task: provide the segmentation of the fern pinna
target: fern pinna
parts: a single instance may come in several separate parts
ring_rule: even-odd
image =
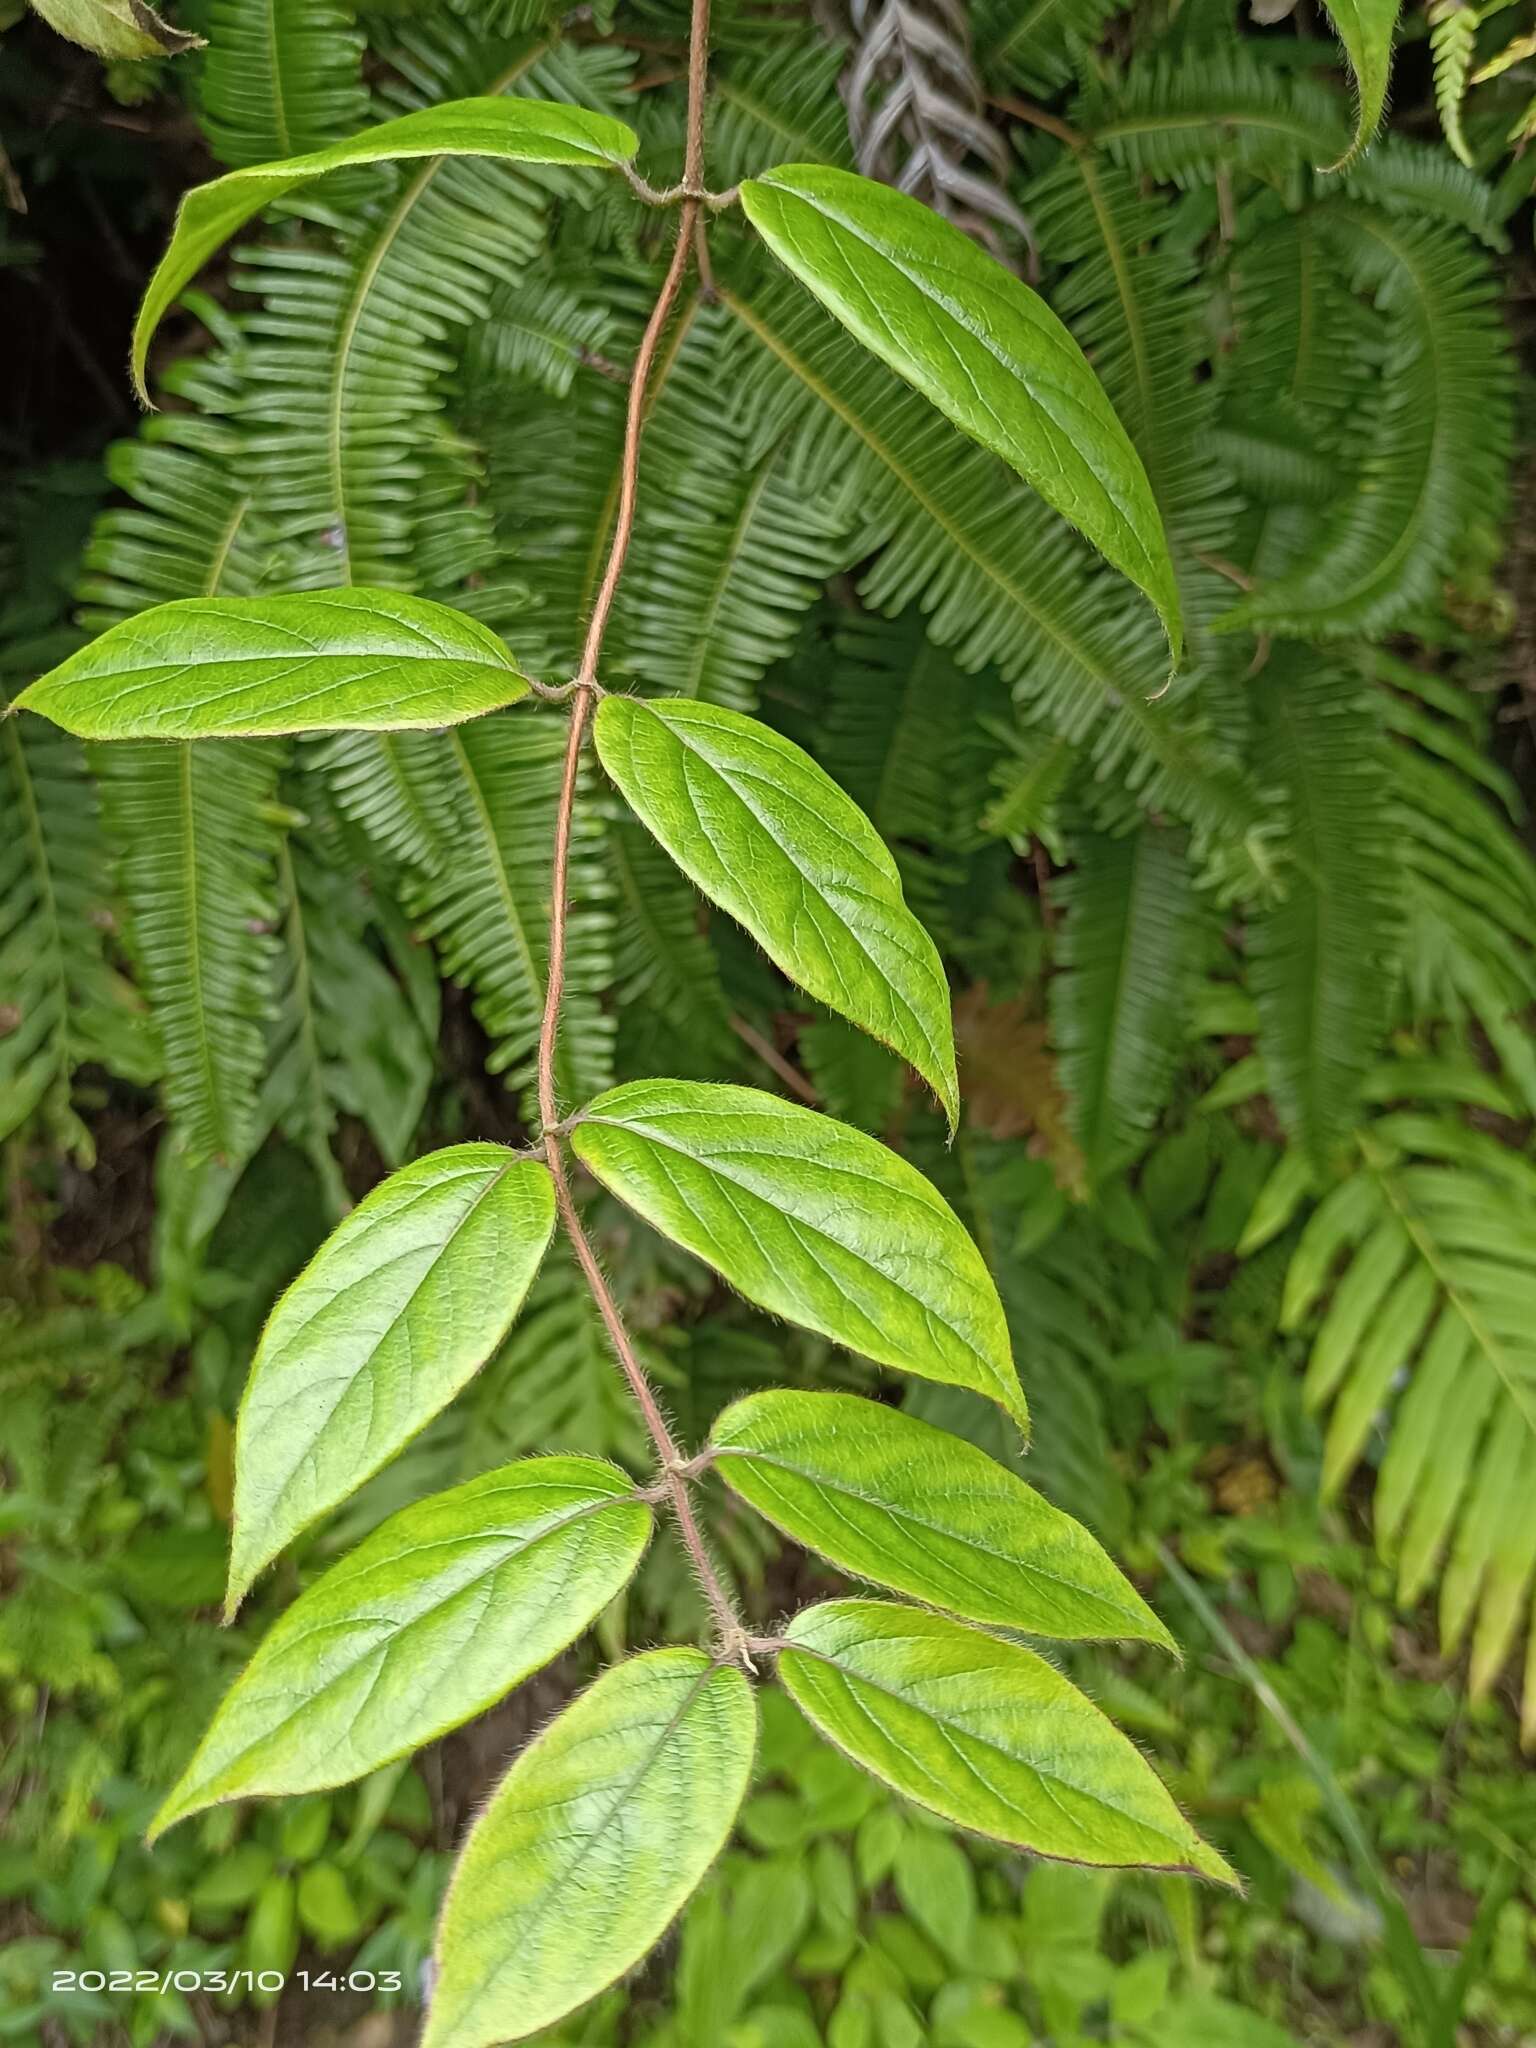
[[[925,1452],[969,1500],[981,1483],[939,1420],[1011,1453],[1021,1410],[1007,1345],[1044,1358],[1042,1484],[1057,1416],[1094,1442],[1092,1376],[1108,1362],[1090,1247],[1158,1248],[1159,1131],[1239,1131],[1269,1178],[1218,1169],[1205,1249],[1295,1248],[1280,1323],[1316,1334],[1305,1390],[1329,1420],[1326,1484],[1379,1459],[1378,1529],[1412,1601],[1442,1573],[1442,1628],[1486,1688],[1528,1617],[1536,1551],[1503,1511],[1536,1476],[1536,1378],[1517,1312],[1536,1255],[1527,1174],[1535,885],[1464,669],[1468,613],[1484,605],[1511,439],[1511,370],[1495,290],[1510,195],[1427,144],[1374,141],[1391,33],[1339,20],[1354,87],[1299,69],[1208,6],[1101,41],[1108,8],[972,7],[967,64],[993,114],[976,238],[854,175],[837,49],[797,14],[724,9],[709,58],[674,6],[646,10],[692,58],[691,92],[637,93],[629,44],[528,0],[369,21],[367,74],[346,12],[275,6],[276,58],[240,61],[256,9],[210,0],[197,103],[232,177],[195,195],[150,295],[138,363],[161,316],[213,337],[163,380],[176,402],[123,451],[87,563],[88,624],[121,622],[23,698],[89,742],[102,800],[89,884],[123,919],[123,962],[74,917],[65,958],[34,863],[0,900],[44,966],[3,1103],[12,1127],[44,1107],[70,1140],[69,1075],[88,1059],[145,1082],[145,1035],[86,1030],[68,978],[147,1009],[182,1144],[235,1168],[275,1130],[297,1141],[337,1215],[350,1200],[334,1142],[356,1120],[395,1173],[343,1222],[269,1326],[247,1394],[288,1417],[243,1483],[241,1584],[451,1400],[486,1356],[518,1353],[522,1289],[575,1357],[603,1322],[651,1430],[589,1399],[592,1456],[522,1463],[401,1513],[305,1593],[257,1656],[167,1810],[333,1780],[332,1728],[368,1695],[344,1762],[360,1771],[477,1710],[596,1615],[635,1567],[655,1510],[672,1511],[713,1610],[711,1646],[620,1664],[514,1767],[449,1899],[434,2039],[495,2040],[547,2023],[642,1953],[717,1848],[751,1740],[746,1676],[769,1658],[815,1722],[948,1817],[1052,1853],[1220,1870],[1096,1718],[1073,1795],[1047,1829],[1024,1729],[1042,1712],[1087,1715],[1048,1667],[968,1624],[1070,1634],[1027,1603],[976,1614],[913,1565],[873,1570],[877,1547],[909,1548],[913,1503],[879,1489],[912,1417],[747,1404],[700,1449],[676,1443],[595,1251],[574,1164],[760,1306],[880,1365],[920,1375]],[[622,1884],[652,1909],[540,1958],[513,2011],[503,1957],[546,1923],[561,1875],[538,1847],[538,1773],[555,1775],[600,1838],[607,1808],[579,1752],[634,1768],[636,1725],[675,1730],[675,1846]],[[837,1602],[757,1640],[690,1501],[702,1479],[737,1474],[743,1499],[848,1570],[927,1603]],[[436,976],[465,990],[520,1151],[475,1141],[402,1164],[450,1116]],[[1048,1540],[1124,1615],[1132,1597],[1086,1537],[1005,1488],[1010,1513],[931,1536],[954,1561],[985,1531],[1027,1574]],[[304,1645],[440,1537],[466,1559],[462,1581],[421,1577],[391,1635],[322,1670]],[[390,1673],[442,1669],[483,1608],[503,1632],[425,1718],[395,1714]],[[381,1361],[313,1292],[385,1285],[396,1346]],[[999,1010],[1011,1054],[952,1057],[949,986]],[[990,1733],[948,1720],[942,1689],[982,1657],[1002,1717]],[[515,1845],[540,1884],[485,1922],[473,1874]],[[1043,1172],[997,1224],[987,1176],[1024,1132]],[[856,1557],[830,1534],[842,1457],[875,1505]],[[277,1683],[316,1692],[313,1742],[267,1730],[261,1701]],[[1117,1770],[1149,1833],[1103,1841],[1095,1800]],[[239,313],[187,289],[232,233]],[[988,1804],[927,1755],[930,1727],[990,1773]],[[554,1569],[585,1588],[564,1632],[530,1618]],[[533,1272],[557,1208],[574,1263]],[[1410,666],[1381,642],[1405,631],[1445,657]],[[867,1131],[932,1164],[940,1196]],[[1002,1302],[953,1213],[983,1241]]]

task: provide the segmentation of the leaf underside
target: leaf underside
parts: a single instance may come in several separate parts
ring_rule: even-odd
[[[515,1762],[468,1839],[445,1902],[436,1945],[438,1972],[422,2048],[487,2048],[546,2028],[616,1980],[654,1945],[724,1846],[750,1779],[756,1743],[756,1706],[744,1675],[690,1648],[644,1653],[612,1668],[549,1725]]]

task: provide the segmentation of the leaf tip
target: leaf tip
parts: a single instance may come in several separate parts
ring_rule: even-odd
[[[1240,1897],[1245,1895],[1245,1886],[1243,1880],[1227,1861],[1209,1844],[1197,1835],[1195,1848],[1189,1867],[1193,1873],[1219,1885]]]
[[[166,1797],[154,1815],[145,1833],[144,1840],[146,1848],[153,1849],[159,1840],[173,1828],[199,1810],[200,1802],[187,1800],[182,1793],[187,1779],[183,1776]]]

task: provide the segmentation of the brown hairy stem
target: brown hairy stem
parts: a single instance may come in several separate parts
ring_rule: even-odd
[[[701,219],[704,90],[706,81],[709,0],[694,0],[689,58],[689,89],[683,199],[671,259],[630,373],[617,514],[606,564],[593,608],[572,693],[567,745],[555,829],[548,966],[537,1062],[537,1094],[546,1161],[554,1183],[559,1214],[618,1361],[646,1425],[683,1543],[714,1617],[722,1655],[749,1661],[746,1631],[710,1559],[689,1498],[686,1466],[627,1330],[573,1197],[556,1095],[555,1070],[566,963],[570,840],[582,752],[595,700],[601,693],[598,672],[603,644],[633,534],[638,489],[639,455],[651,369],[682,285]]]

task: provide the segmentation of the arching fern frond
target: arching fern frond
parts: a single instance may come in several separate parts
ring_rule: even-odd
[[[1536,1116],[1536,1051],[1528,1021],[1536,1002],[1536,864],[1499,813],[1521,817],[1518,792],[1486,751],[1486,710],[1457,685],[1378,652],[1373,666],[1389,689],[1383,701],[1386,724],[1395,737],[1391,798],[1395,837],[1401,860],[1409,942],[1404,949],[1408,1000],[1415,1019],[1474,1017],[1500,1059],[1507,1082]]]
[[[1165,242],[1175,214],[1167,195],[1148,196],[1139,180],[1090,149],[1065,149],[1052,169],[1028,188],[1026,200],[1044,258],[1068,268],[1051,292],[1053,308],[1073,330],[1141,455],[1167,530],[1185,613],[1192,628],[1204,623],[1229,601],[1230,589],[1207,565],[1206,557],[1223,549],[1236,509],[1233,488],[1213,445],[1217,392],[1207,368],[1212,349],[1207,292],[1191,250]],[[1195,660],[1210,648],[1195,641]]]
[[[601,360],[611,344],[616,324],[612,311],[603,300],[581,294],[555,275],[535,272],[496,293],[486,319],[470,331],[462,372],[476,397],[505,394],[505,387],[533,386],[554,398],[565,399],[580,368]]]
[[[799,621],[848,554],[849,511],[833,502],[835,493],[808,494],[788,459],[787,438],[753,453],[720,411],[723,311],[704,307],[690,324],[648,426],[645,458],[652,494],[642,506],[615,620],[616,663],[638,675],[644,686],[750,710],[763,672],[789,650]]]
[[[281,1102],[279,1126],[308,1155],[330,1209],[338,1215],[351,1205],[330,1149],[338,1115],[345,1112],[364,1122],[388,1167],[403,1164],[423,1108],[434,1067],[435,984],[431,984],[425,1020],[368,940],[376,899],[346,858],[345,843],[329,846],[313,828],[285,845],[279,857],[280,935],[272,1051],[272,1091]]]
[[[1288,1135],[1320,1173],[1328,1174],[1351,1141],[1363,1078],[1380,1051],[1395,980],[1398,933],[1397,845],[1388,760],[1376,694],[1368,685],[1309,653],[1272,660],[1258,681],[1260,713],[1256,746],[1287,807],[1285,828],[1277,837],[1282,867],[1277,898],[1258,907],[1248,920],[1248,982],[1257,1004],[1268,1083]]]
[[[1363,201],[1412,218],[1432,217],[1469,231],[1491,249],[1502,251],[1510,246],[1495,188],[1473,171],[1438,150],[1397,134],[1382,134],[1343,176],[1347,191]]]
[[[1413,222],[1344,201],[1319,210],[1317,218],[1355,290],[1372,293],[1387,329],[1387,348],[1369,415],[1369,436],[1357,485],[1322,523],[1315,540],[1292,571],[1261,587],[1230,616],[1232,625],[1316,639],[1383,631],[1404,619],[1451,569],[1470,529],[1498,514],[1511,438],[1509,354],[1486,263],[1456,232],[1431,222]]]
[[[1235,41],[1223,49],[1201,50],[1197,58],[1143,60],[1097,81],[1072,108],[1072,119],[1120,165],[1135,175],[1184,185],[1208,181],[1221,167],[1239,168],[1265,177],[1284,174],[1301,165],[1334,160],[1347,150],[1349,131],[1337,96],[1315,79],[1265,64]]]
[[[737,183],[781,162],[822,163],[851,169],[853,160],[846,113],[836,85],[845,54],[834,47],[812,45],[732,64],[713,85],[708,143],[713,174],[722,185]]]
[[[1536,1281],[1536,1170],[1528,1159],[1446,1114],[1400,1111],[1378,1119],[1361,1138],[1361,1167],[1312,1214],[1292,1259],[1282,1312],[1284,1328],[1300,1329],[1328,1297],[1312,1345],[1306,1388],[1310,1403],[1331,1410],[1324,1456],[1324,1487],[1336,1492],[1363,1455],[1382,1410],[1391,1410],[1376,1502],[1377,1539],[1398,1567],[1400,1599],[1410,1604],[1440,1575],[1440,1639],[1450,1653],[1470,1634],[1473,1696],[1486,1693],[1507,1658],[1529,1601],[1536,1560],[1536,1521],[1527,1510],[1536,1485],[1536,1326],[1528,1311]],[[1526,1686],[1526,1735],[1536,1737],[1536,1687]]]
[[[349,9],[331,0],[207,0],[206,45],[197,86],[199,112],[212,149],[224,165],[240,167],[311,151],[360,129],[367,119],[367,96],[360,77],[364,42]]]
[[[454,362],[449,342],[488,313],[494,288],[520,278],[543,245],[552,194],[583,191],[565,174],[474,160],[432,158],[370,179],[370,198],[337,200],[322,183],[308,209],[337,230],[339,246],[325,246],[313,236],[265,247],[247,256],[236,280],[264,302],[249,320],[248,460],[260,505],[281,532],[325,543],[331,555],[330,581],[410,586],[421,578],[415,550],[422,500],[443,491],[462,508],[475,473],[474,453],[455,441],[443,421],[443,383]],[[406,81],[397,96],[402,110],[458,94],[517,94],[601,104],[625,64],[611,52],[551,51],[537,40],[475,42],[411,27],[390,55]],[[474,518],[461,511],[460,576],[476,568]]]
[[[1030,94],[1049,95],[1070,80],[1080,57],[1097,39],[1109,17],[1117,11],[1119,0],[978,0],[974,10],[974,44],[986,72]]]
[[[118,849],[122,892],[133,913],[129,937],[139,982],[150,998],[155,1029],[163,1049],[165,1098],[191,1155],[241,1160],[255,1132],[256,1097],[266,1063],[266,1027],[271,1014],[275,956],[273,863],[282,838],[274,803],[282,750],[273,742],[220,741],[162,745],[130,742],[95,751],[109,835]]]
[[[1134,1158],[1168,1100],[1182,1044],[1199,923],[1184,848],[1178,835],[1150,823],[1119,837],[1077,831],[1068,841],[1073,870],[1055,889],[1064,917],[1049,994],[1051,1026],[1074,1131],[1093,1179],[1100,1182]]]
[[[239,1160],[255,1132],[256,1097],[266,1063],[265,1028],[273,1006],[275,859],[283,834],[274,799],[282,749],[265,741],[117,745],[95,751],[109,839],[117,851],[122,894],[130,914],[129,943],[163,1053],[165,1096],[190,1155]],[[249,593],[265,561],[246,496],[233,472],[238,445],[227,428],[169,414],[111,455],[111,474],[135,502],[101,515],[86,554],[86,618],[100,625],[153,603],[215,592]]]
[[[73,1148],[89,1152],[89,1134],[70,1106],[74,1068],[90,1059],[141,1083],[154,1077],[154,1053],[136,997],[108,957],[104,936],[111,923],[111,874],[100,828],[96,793],[77,743],[39,721],[6,716],[0,704],[0,813],[8,821],[0,856],[0,1138],[6,1138],[39,1111],[52,1136]]]

